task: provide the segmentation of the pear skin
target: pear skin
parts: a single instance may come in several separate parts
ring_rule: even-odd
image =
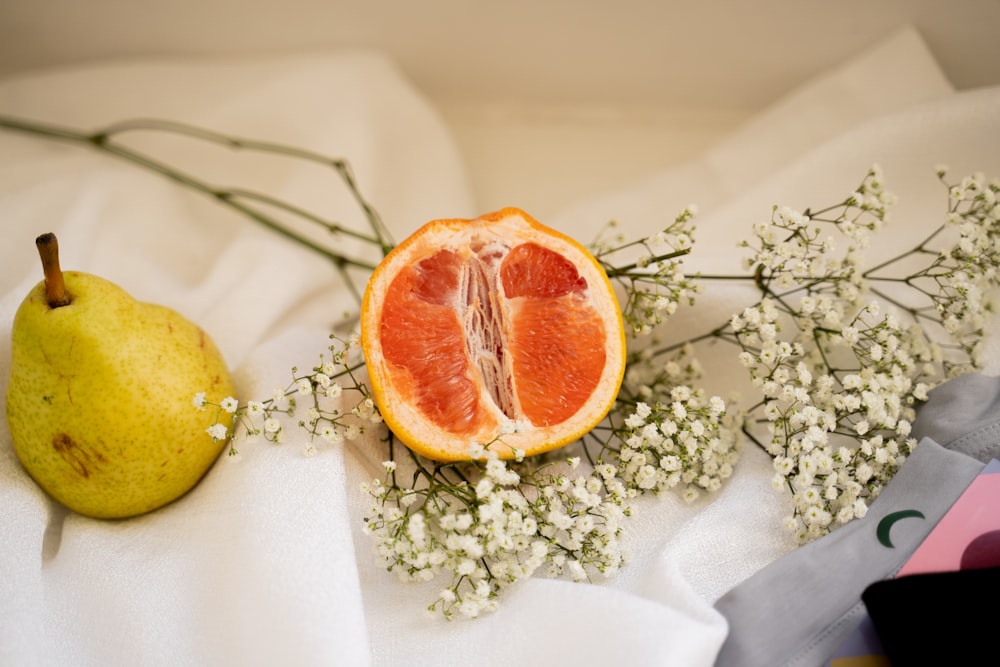
[[[46,279],[33,288],[16,312],[12,329],[12,361],[7,396],[7,419],[16,454],[27,472],[49,495],[80,514],[100,518],[123,518],[147,513],[182,496],[202,478],[226,445],[226,440],[214,440],[205,430],[218,420],[229,428],[232,418],[214,409],[196,409],[192,401],[197,392],[205,392],[207,400],[216,404],[236,391],[220,351],[203,330],[170,308],[137,301],[115,284],[91,274],[59,271],[57,258],[55,271],[46,266]],[[65,304],[52,306],[53,294],[58,295],[61,280]]]

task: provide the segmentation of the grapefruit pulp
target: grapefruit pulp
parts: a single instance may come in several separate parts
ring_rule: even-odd
[[[519,209],[507,208],[475,219],[447,219],[428,222],[389,253],[372,274],[365,291],[361,314],[361,340],[373,396],[387,425],[402,442],[419,454],[440,461],[468,460],[472,443],[478,443],[510,459],[518,449],[528,457],[577,440],[602,420],[615,402],[625,368],[625,339],[620,307],[609,280],[597,260],[576,240],[544,226]]]

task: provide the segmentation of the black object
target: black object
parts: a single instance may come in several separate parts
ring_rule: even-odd
[[[947,572],[915,574],[872,583],[861,596],[892,667],[940,665],[1000,665],[1000,644],[996,640],[1000,619],[996,611],[1000,595],[1000,566]]]

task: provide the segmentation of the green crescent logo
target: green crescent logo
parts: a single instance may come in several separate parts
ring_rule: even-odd
[[[887,548],[894,548],[890,538],[890,532],[893,525],[898,521],[905,518],[916,517],[922,519],[926,517],[919,511],[914,509],[908,509],[891,513],[882,518],[877,526],[876,533],[878,541]]]

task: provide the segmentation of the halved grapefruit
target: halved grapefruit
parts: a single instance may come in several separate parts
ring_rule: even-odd
[[[617,397],[625,367],[625,338],[620,307],[609,279],[595,258],[580,243],[538,222],[519,209],[508,208],[474,219],[447,219],[428,222],[388,254],[370,276],[361,310],[361,340],[374,399],[388,426],[402,442],[419,454],[440,461],[468,460],[472,443],[482,444],[508,459],[519,449],[527,456],[547,451],[578,439],[604,419]]]

